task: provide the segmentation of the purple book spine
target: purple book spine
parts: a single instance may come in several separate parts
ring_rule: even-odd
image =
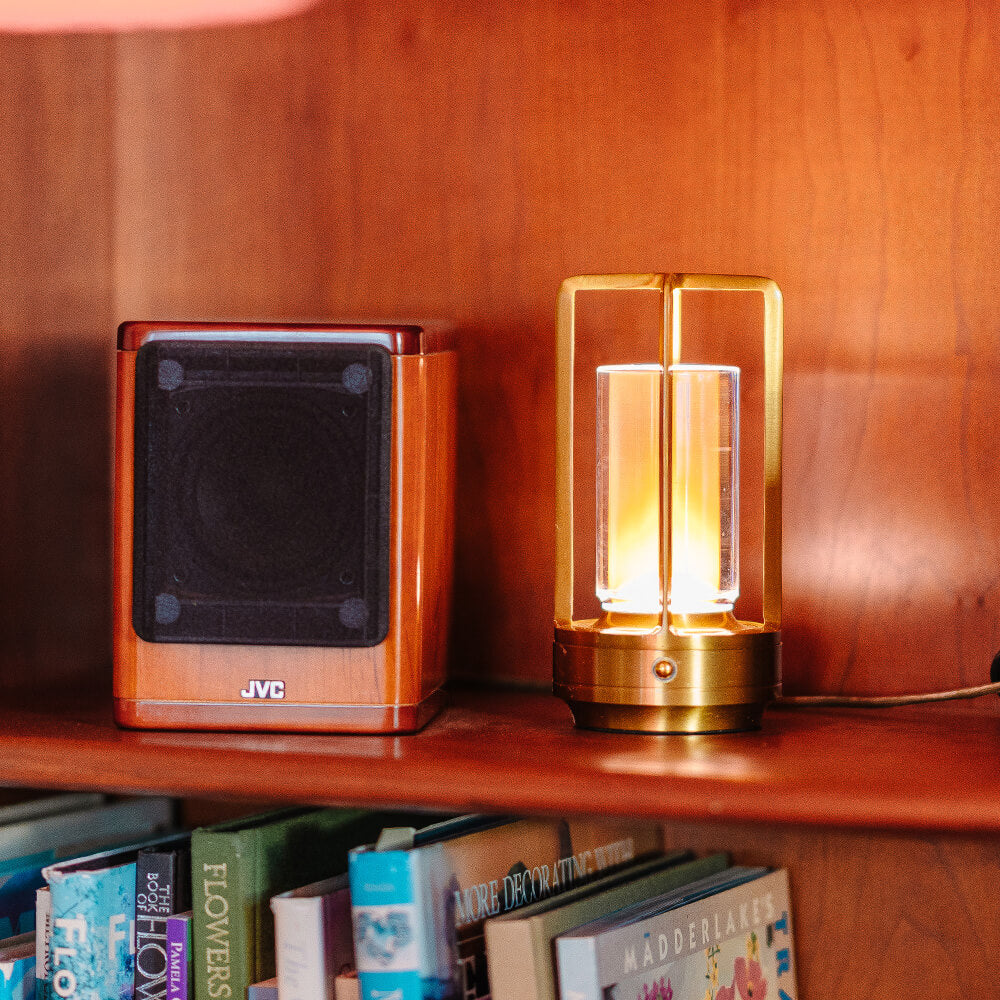
[[[191,914],[189,912],[170,916],[167,921],[167,1000],[192,1000],[193,993],[190,973],[191,957]]]

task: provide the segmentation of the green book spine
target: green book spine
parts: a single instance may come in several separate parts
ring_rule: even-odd
[[[192,891],[195,1000],[243,1000],[250,981],[250,939],[248,935],[247,914],[252,884],[252,867],[245,863],[248,838],[245,830],[196,830],[192,836]]]
[[[346,871],[348,850],[375,837],[391,816],[357,810],[327,809],[296,809],[198,830],[192,834],[192,888],[195,1000],[246,1000],[248,986],[275,976],[273,915],[269,906],[272,895]]]
[[[309,883],[346,872],[349,850],[377,836],[387,822],[399,819],[397,815],[373,813],[368,811],[329,808],[310,811],[278,823],[262,825],[254,829],[254,848],[253,891],[249,916],[252,945],[249,985],[274,978],[276,973],[274,919],[270,904],[271,896]]]

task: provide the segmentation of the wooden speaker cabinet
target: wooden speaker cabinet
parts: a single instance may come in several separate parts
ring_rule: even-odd
[[[140,728],[245,729],[377,732],[413,731],[423,725],[440,705],[451,598],[454,528],[456,355],[448,333],[411,325],[206,324],[153,322],[124,324],[118,329],[114,581],[115,714],[119,725]]]

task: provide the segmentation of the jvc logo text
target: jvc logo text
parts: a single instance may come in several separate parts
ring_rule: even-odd
[[[269,699],[274,700],[285,698],[285,682],[280,680],[261,680],[251,679],[247,688],[240,691],[240,696],[245,699]]]

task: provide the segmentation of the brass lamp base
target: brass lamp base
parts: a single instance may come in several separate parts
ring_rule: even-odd
[[[605,630],[597,620],[573,623],[573,628],[556,628],[554,648],[554,693],[568,703],[578,726],[603,730],[673,734],[746,731],[760,727],[764,708],[780,694],[780,631],[755,624],[736,623],[735,631],[701,631],[663,636],[661,631]]]

